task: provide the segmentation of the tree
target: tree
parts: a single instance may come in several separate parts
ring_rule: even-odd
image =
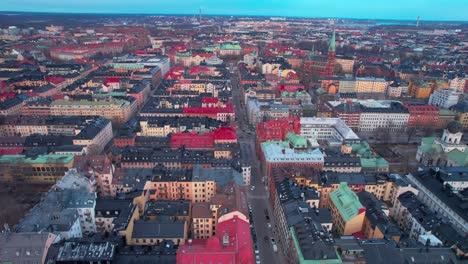
[[[410,142],[412,138],[415,134],[417,132],[417,128],[413,126],[412,127],[408,127],[406,130],[407,139],[407,143],[409,143]]]

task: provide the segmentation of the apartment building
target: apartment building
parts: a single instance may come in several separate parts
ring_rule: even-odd
[[[463,93],[452,89],[442,89],[438,90],[435,90],[430,96],[428,104],[431,105],[439,106],[439,107],[447,109],[458,103],[460,98]]]
[[[364,222],[366,209],[359,200],[358,196],[349,188],[347,183],[342,182],[338,188],[330,193],[330,208],[332,213],[333,223],[333,229],[340,235],[351,235],[355,233],[360,232]]]

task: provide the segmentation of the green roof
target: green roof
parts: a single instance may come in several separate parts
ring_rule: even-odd
[[[459,166],[468,166],[468,153],[464,152],[459,151],[461,150],[455,149],[454,149],[447,154],[448,159],[455,162]]]
[[[351,144],[347,146],[351,146],[352,150],[352,152],[364,157],[369,158],[375,157],[375,156],[372,151],[371,152],[370,145],[366,142],[365,141],[357,144]]]
[[[82,100],[74,101],[60,100],[56,100],[51,103],[51,106],[60,105],[120,105],[128,101],[117,99],[113,99],[109,101],[99,100],[101,101],[94,101]]]
[[[286,139],[291,144],[293,148],[307,148],[307,139],[296,134],[291,132],[288,132]]]
[[[355,192],[351,190],[346,182],[341,182],[338,189],[330,193],[330,198],[333,203],[337,208],[344,221],[348,221],[358,215],[361,208],[364,208]]]
[[[335,29],[332,34],[332,37],[331,38],[329,47],[330,51],[331,51],[335,52],[336,50],[336,38]]]
[[[66,164],[70,162],[74,159],[74,155],[58,155],[53,154],[49,155],[40,155],[35,158],[26,157],[25,155],[6,155],[0,156],[0,163],[24,164]]]
[[[239,44],[222,44],[221,46],[221,50],[241,50],[241,48]]]
[[[93,97],[106,97],[110,96],[111,97],[119,97],[126,96],[126,92],[110,92],[106,93],[98,93],[93,95]]]
[[[188,57],[192,56],[192,53],[190,52],[178,52],[177,51],[176,56],[181,57]]]
[[[447,109],[439,108],[439,116],[456,116],[456,112],[455,114],[454,112]]]
[[[361,162],[361,166],[364,168],[387,168],[389,167],[389,163],[383,158],[379,157],[380,158],[362,158],[361,156],[360,160]]]

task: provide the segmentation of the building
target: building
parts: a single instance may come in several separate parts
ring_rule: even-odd
[[[267,176],[271,175],[272,169],[276,167],[290,166],[291,165],[310,168],[310,169],[319,170],[323,167],[324,159],[322,152],[318,149],[312,150],[297,150],[290,146],[290,142],[286,141],[268,141],[261,144],[262,153],[261,157],[262,163],[262,168]]]
[[[356,193],[361,203],[366,209],[365,217],[362,228],[362,232],[366,238],[371,239],[381,239],[385,238],[392,239],[397,242],[399,242],[401,235],[400,229],[389,219],[388,214],[388,209],[384,203],[380,201],[372,194],[363,190],[362,192]]]
[[[199,264],[212,262],[215,263],[231,263],[235,264],[248,263],[254,263],[254,259],[252,242],[249,221],[243,214],[238,213],[233,216],[224,219],[220,219],[217,224],[217,230],[216,235],[204,240],[200,239],[195,239],[184,245],[180,246],[177,252],[177,263],[186,264]]]
[[[459,102],[460,97],[463,93],[455,90],[449,89],[442,89],[438,90],[435,90],[430,96],[428,104],[431,105],[439,106],[439,107],[447,109],[455,105]]]
[[[401,84],[397,82],[393,82],[392,84],[388,85],[386,92],[386,95],[389,97],[396,98],[401,97],[402,91],[403,93],[403,88]]]
[[[96,229],[94,212],[96,196],[94,179],[90,179],[74,171],[70,171],[51,189],[39,203],[35,205],[23,219],[15,226],[15,232],[40,232],[46,230],[60,236],[60,239],[67,239],[77,237],[81,237],[85,234],[95,233]]]
[[[17,183],[43,184],[54,184],[59,179],[64,176],[67,171],[73,167],[74,155],[68,155],[44,154],[44,155],[33,156],[19,155],[6,155],[0,156],[0,168],[1,180],[2,182]]]
[[[385,129],[391,131],[403,131],[408,127],[409,114],[408,110],[399,103],[393,102],[386,107],[361,107],[362,112],[360,116],[359,123],[359,131],[374,131],[380,129]]]
[[[130,219],[134,219],[134,214],[139,212],[137,211],[132,199],[124,199],[102,198],[98,198],[96,201],[96,205],[94,210],[96,225],[96,232],[106,233],[104,232],[110,233],[115,231],[119,231],[127,229]]]
[[[425,81],[412,79],[409,83],[408,88],[408,94],[418,99],[428,99],[433,91],[433,88],[426,82]]]
[[[8,229],[3,232],[0,238],[0,248],[2,249],[0,253],[0,260],[5,263],[46,263],[46,259],[49,249],[58,238],[55,234],[47,232],[35,232],[13,233]]]
[[[457,120],[462,124],[464,129],[468,128],[468,102],[462,102],[452,106],[451,110],[456,113]]]
[[[333,227],[335,232],[340,235],[353,235],[353,234],[361,231],[364,222],[366,209],[361,203],[357,195],[349,188],[347,183],[342,182],[337,190],[331,192],[329,196],[330,198],[330,208],[332,213],[333,221]]]
[[[53,101],[50,106],[51,115],[56,116],[62,116],[66,115],[77,116],[102,116],[120,124],[127,122],[130,118],[134,116],[137,110],[137,102],[135,98],[131,97],[127,97],[124,99],[116,99],[91,101],[83,100],[74,101],[58,100]]]
[[[432,127],[440,122],[439,117],[440,117],[439,112],[439,107],[432,105],[404,105],[408,110],[409,114],[408,123],[408,127],[422,128],[423,127]]]
[[[396,221],[398,225],[410,238],[423,243],[429,242],[431,246],[437,246],[442,244],[438,238],[432,235],[432,229],[442,220],[434,212],[421,202],[413,192],[407,192],[400,195],[392,208],[391,213],[392,218]]]
[[[442,169],[430,168],[428,169],[424,169],[415,174],[410,174],[407,176],[409,181],[419,190],[417,197],[423,203],[431,210],[437,213],[438,216],[450,222],[457,231],[461,234],[466,234],[468,231],[468,217],[466,214],[466,202],[463,197],[463,193],[457,193],[457,188],[468,185],[464,179],[466,173],[464,168],[454,168],[453,172],[448,168]],[[448,173],[452,173],[453,180],[443,175],[448,172]],[[446,185],[443,179],[447,178],[447,183]],[[447,187],[451,185],[452,183],[454,187]],[[445,169],[447,172],[443,173]]]
[[[141,219],[139,220],[135,219],[132,225],[130,225],[126,231],[128,235],[126,241],[127,245],[144,245],[148,246],[159,245],[165,240],[172,241],[176,245],[184,245],[188,236],[188,225],[186,220],[170,220],[166,219],[150,220]]]
[[[468,79],[465,77],[458,77],[451,79],[449,82],[449,88],[459,92],[464,92],[466,88],[467,86],[468,88]]]
[[[466,146],[466,144],[462,143],[463,131],[463,127],[458,121],[453,121],[448,124],[446,130],[445,128],[441,138],[433,137],[426,137],[421,139],[421,144],[418,148],[416,156],[417,160],[427,166],[468,166],[468,152]]]
[[[386,79],[378,78],[356,78],[356,84],[355,92],[358,93],[378,93],[383,94],[386,92],[388,84],[385,80]]]
[[[317,141],[322,140],[326,141],[330,145],[341,146],[345,142],[356,142],[360,141],[359,137],[353,132],[351,128],[346,125],[340,118],[326,118],[304,117],[300,117],[300,135],[308,140],[312,147],[320,147]]]
[[[308,73],[314,76],[332,76],[334,75],[336,56],[336,40],[335,31],[333,31],[331,39],[329,44],[329,48],[327,56],[316,56],[313,49],[310,53],[305,59],[303,63],[305,68]]]

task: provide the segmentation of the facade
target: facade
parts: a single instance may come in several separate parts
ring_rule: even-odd
[[[432,105],[433,106],[427,105],[404,105],[408,110],[409,114],[408,123],[408,127],[414,127],[418,128],[425,127],[432,127],[440,122],[439,119],[440,115],[439,114],[439,107]]]
[[[364,107],[360,116],[359,125],[359,131],[374,131],[380,128],[387,129],[391,131],[403,131],[407,128],[409,117],[408,110],[398,103],[393,103],[387,108],[370,108]]]
[[[386,92],[388,84],[385,80],[386,79],[370,78],[356,78],[356,93],[380,93],[382,94]]]
[[[334,230],[340,235],[351,235],[361,231],[364,222],[366,209],[363,206],[359,200],[358,196],[348,187],[348,184],[343,182],[340,185],[338,189],[330,193],[330,208],[332,213]]]
[[[261,144],[262,154],[262,168],[266,175],[271,175],[271,172],[274,167],[278,167],[294,165],[296,166],[307,167],[312,169],[319,170],[323,167],[324,160],[322,152],[318,149],[312,150],[296,150],[293,148],[291,148],[289,142],[285,141],[269,141]]]
[[[22,183],[20,182],[35,184],[54,184],[59,179],[64,176],[69,169],[73,167],[74,155],[60,155],[50,154],[48,155],[41,155],[34,157],[30,157],[23,155],[6,155],[0,156],[0,161],[1,181],[10,183],[17,182]]]
[[[439,106],[439,107],[447,109],[457,104],[460,98],[460,96],[464,93],[449,89],[441,89],[433,92],[430,96],[428,104],[431,105]]]
[[[106,118],[119,123],[122,124],[128,121],[136,113],[137,107],[137,102],[133,97],[131,100],[113,99],[110,101],[73,101],[57,100],[52,102],[50,107],[51,111],[51,115],[58,116],[68,115],[77,116],[102,116]]]

